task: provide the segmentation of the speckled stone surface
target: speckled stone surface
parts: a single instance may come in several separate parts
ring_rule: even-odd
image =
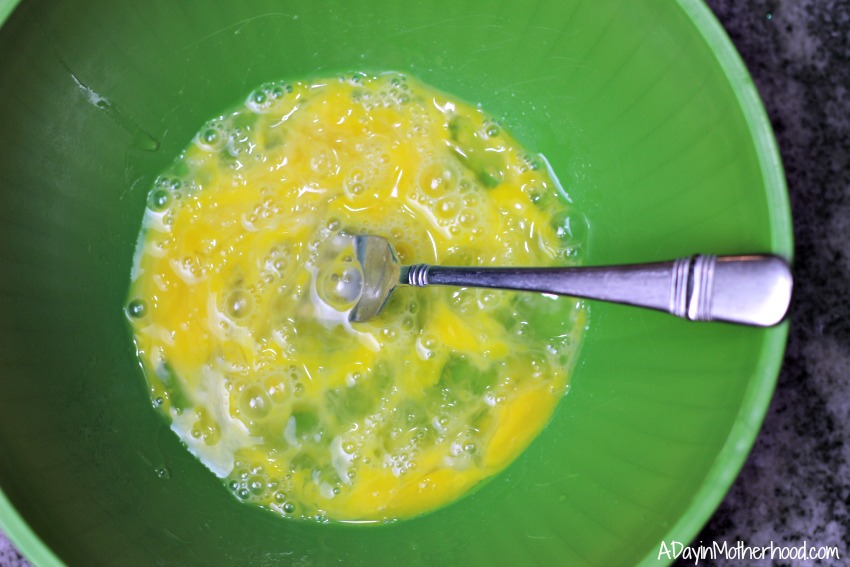
[[[777,136],[786,171],[795,225],[796,252],[795,267],[796,289],[791,313],[792,323],[786,359],[770,409],[752,453],[727,497],[694,542],[758,545],[795,546],[837,546],[841,561],[808,562],[790,561],[787,565],[813,565],[850,564],[850,0],[707,0],[744,59],[760,91]],[[28,565],[0,532],[0,567],[19,567]],[[700,565],[782,565],[782,562],[729,560],[701,561]],[[693,561],[679,560],[680,565],[693,565]]]

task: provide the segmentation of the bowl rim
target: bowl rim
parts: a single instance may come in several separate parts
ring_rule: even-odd
[[[787,320],[779,326],[765,331],[765,337],[756,365],[756,369],[743,395],[737,416],[722,447],[714,459],[701,485],[693,495],[690,504],[677,520],[637,565],[643,566],[658,565],[661,554],[660,544],[674,541],[689,545],[713,514],[728,492],[741,470],[755,442],[764,420],[776,386],[783,359],[788,336],[789,324]],[[764,183],[771,234],[771,250],[792,262],[794,249],[792,218],[787,186],[778,145],[763,102],[744,62],[721,23],[703,0],[677,0],[677,4],[690,19],[710,49],[730,84],[752,137]]]
[[[718,19],[703,0],[677,0],[677,5],[691,21],[711,50],[733,91],[752,137],[761,172],[764,178],[771,235],[771,250],[792,262],[794,248],[792,219],[787,187],[778,146],[766,110],[755,85],[740,55]],[[783,360],[789,325],[787,321],[777,327],[766,331],[765,338],[756,366],[757,370],[744,393],[739,412],[724,444],[716,456],[701,485],[693,495],[690,504],[657,543],[675,541],[688,545],[711,517],[735,481],[755,442],[771,401]],[[39,566],[60,567],[65,565],[28,524],[0,488],[0,528],[23,555],[32,563]],[[0,0],[0,27],[5,23],[21,0]],[[659,565],[661,551],[656,545],[638,562],[640,566]]]
[[[24,557],[34,565],[53,567],[63,567],[64,563],[57,556],[33,530],[9,500],[0,487],[0,529]],[[5,24],[21,0],[0,0],[0,28]]]

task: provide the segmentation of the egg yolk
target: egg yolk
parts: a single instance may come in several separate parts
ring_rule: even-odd
[[[383,521],[416,515],[448,503],[511,462],[544,426],[565,390],[585,323],[585,308],[575,300],[538,294],[456,288],[398,288],[377,319],[359,324],[347,321],[362,279],[350,240],[353,234],[378,234],[390,240],[403,263],[534,266],[568,265],[577,262],[581,245],[570,230],[578,218],[541,157],[529,153],[482,111],[400,74],[354,75],[325,80],[266,84],[252,92],[242,106],[207,123],[149,193],[131,279],[127,313],[153,402],[188,448],[242,500],[290,517],[326,521]]]

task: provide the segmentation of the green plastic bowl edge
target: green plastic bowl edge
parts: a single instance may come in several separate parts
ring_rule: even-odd
[[[648,554],[639,562],[639,566],[660,565],[660,543],[670,544],[674,541],[689,545],[717,508],[731,487],[743,466],[755,441],[765,417],[776,385],[788,336],[789,322],[785,321],[777,328],[766,334],[757,367],[760,371],[745,392],[739,413],[727,439],[700,487],[693,497],[693,503]],[[790,204],[779,150],[766,110],[746,66],[719,21],[702,0],[678,0],[679,5],[690,17],[707,42],[734,89],[745,119],[753,136],[767,191],[768,209],[773,230],[771,245],[774,252],[793,262],[794,246]],[[665,558],[663,564],[672,563]]]
[[[689,543],[705,523],[725,496],[741,469],[761,427],[775,387],[788,334],[787,322],[768,337],[759,362],[760,376],[747,391],[741,407],[753,407],[751,411],[739,415],[727,440],[700,488],[694,496],[695,505],[691,506],[663,537],[661,541]],[[768,205],[774,231],[772,243],[774,250],[791,260],[793,255],[793,242],[790,207],[778,148],[764,107],[748,71],[724,30],[708,7],[699,0],[679,0],[680,7],[689,15],[713,50],[735,89],[747,122],[754,135],[761,167],[767,186],[775,189],[768,194]],[[0,489],[0,528],[32,564],[48,567],[60,567],[64,565],[32,530]],[[0,0],[0,27],[4,24],[20,0]],[[641,560],[640,565],[658,565],[659,554],[657,549],[653,549]]]
[[[64,564],[34,532],[23,519],[0,489],[0,528],[23,555],[34,565],[46,567],[64,567]],[[6,7],[0,4],[0,9]]]
[[[2,25],[8,18],[11,13],[18,4],[20,0],[0,0],[0,25]]]
[[[46,567],[64,567],[64,564],[52,551],[35,533],[16,510],[0,488],[0,528],[8,538],[26,558],[31,564]],[[0,28],[6,22],[21,0],[0,0]]]

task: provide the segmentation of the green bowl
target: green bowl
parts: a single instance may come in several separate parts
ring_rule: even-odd
[[[590,325],[570,390],[545,431],[509,469],[453,505],[416,519],[371,527],[296,523],[241,504],[179,442],[151,405],[122,312],[147,189],[207,119],[236,104],[253,86],[272,79],[328,75],[351,70],[406,72],[495,114],[526,146],[544,153],[587,222],[586,263],[653,261],[693,253],[771,252],[791,257],[791,221],[780,161],[764,110],[743,64],[706,6],[696,0],[611,2],[450,0],[387,1],[246,0],[223,3],[166,0],[0,1],[0,15],[10,14],[0,32],[0,488],[0,524],[22,551],[38,565],[349,565],[573,565],[656,564],[661,540],[688,542],[712,513],[741,467],[767,409],[782,357],[788,326],[762,330],[685,322],[660,313],[592,303]]]

